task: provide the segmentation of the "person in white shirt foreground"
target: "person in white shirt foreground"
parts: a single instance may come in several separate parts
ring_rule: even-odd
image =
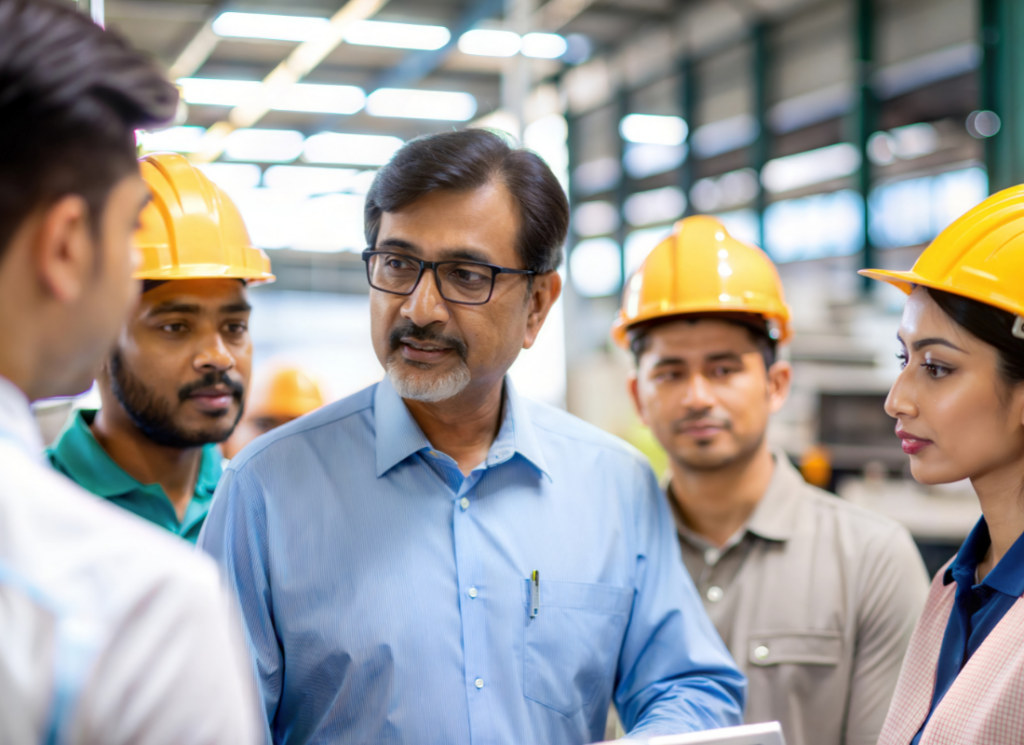
[[[245,745],[257,741],[254,683],[232,607],[212,562],[123,511],[104,505],[47,466],[28,402],[36,399],[77,394],[88,388],[140,288],[132,279],[132,234],[148,195],[136,163],[133,130],[167,121],[176,110],[177,92],[145,57],[74,11],[42,0],[3,0],[0,9],[0,273],[0,630],[0,743]]]

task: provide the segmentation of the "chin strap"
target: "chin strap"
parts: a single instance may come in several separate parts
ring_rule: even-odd
[[[1017,338],[1024,339],[1024,316],[1017,316],[1012,330],[1012,335]]]

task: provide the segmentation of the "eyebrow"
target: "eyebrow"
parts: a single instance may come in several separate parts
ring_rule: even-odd
[[[171,300],[161,303],[153,307],[147,314],[151,316],[176,313],[197,315],[201,312],[201,308],[198,304],[185,303]],[[220,313],[226,314],[247,312],[252,310],[251,305],[243,300],[223,305],[218,309]]]
[[[441,257],[438,261],[463,260],[481,263],[492,263],[489,257],[480,250],[463,247],[441,250]],[[421,254],[420,249],[408,241],[398,238],[388,238],[379,242],[377,249],[386,248],[398,248],[419,258]]]
[[[703,364],[724,361],[742,361],[742,355],[735,352],[721,352],[712,354],[704,358]],[[667,357],[659,359],[653,366],[656,368],[661,366],[680,365],[689,364],[686,360],[676,357]]]
[[[938,345],[948,347],[960,352],[966,353],[966,351],[947,340],[940,337],[931,337],[919,340],[912,343],[911,348],[915,351],[919,351],[925,347]],[[897,332],[897,338],[903,346],[907,346],[901,335]]]

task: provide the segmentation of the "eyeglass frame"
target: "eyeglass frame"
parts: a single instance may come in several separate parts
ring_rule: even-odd
[[[455,259],[449,259],[433,262],[424,260],[395,251],[383,250],[371,247],[364,250],[361,255],[366,267],[367,279],[371,288],[387,293],[405,297],[412,295],[415,291],[425,271],[429,269],[433,272],[438,292],[445,301],[462,305],[484,305],[491,299],[498,275],[503,274],[534,276],[540,274],[533,270],[520,270],[473,260]],[[478,302],[473,302],[454,300],[445,296],[443,289],[443,284],[438,277],[437,267],[444,264],[467,264],[489,268],[492,272],[490,289],[485,300]],[[404,293],[378,287],[372,283],[370,268],[370,259],[377,255],[395,255],[419,264],[419,272],[415,281],[409,291]]]

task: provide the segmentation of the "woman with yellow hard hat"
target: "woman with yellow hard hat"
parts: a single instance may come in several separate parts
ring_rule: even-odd
[[[884,745],[1024,742],[1024,399],[1024,185],[991,196],[942,232],[908,272],[865,270],[864,275],[893,284],[909,295],[898,334],[903,368],[886,401],[886,411],[897,420],[896,431],[909,458],[913,476],[924,485],[971,479],[984,513],[953,560],[935,576],[925,610],[915,630],[879,742]]]

